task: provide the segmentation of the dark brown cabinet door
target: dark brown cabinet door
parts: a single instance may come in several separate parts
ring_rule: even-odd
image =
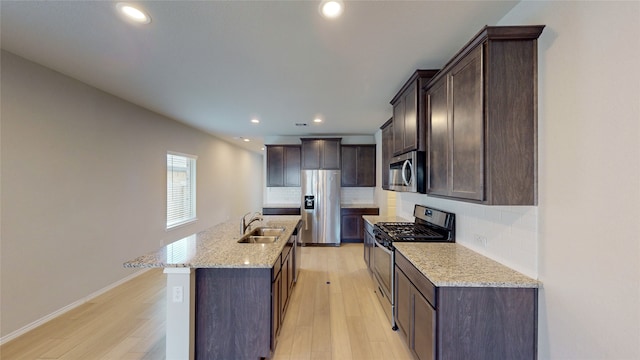
[[[301,152],[302,162],[302,169],[321,169],[321,161],[320,159],[322,147],[322,140],[302,140]]]
[[[271,344],[272,350],[274,349],[277,341],[277,337],[279,333],[281,322],[281,294],[282,282],[281,271],[275,278],[272,283],[272,310],[271,317],[272,325]]]
[[[341,216],[341,238],[344,240],[363,240],[362,231],[363,221],[361,215],[357,214],[345,214]]]
[[[393,154],[401,154],[404,149],[404,132],[405,122],[404,118],[405,114],[405,105],[401,98],[397,103],[393,105]]]
[[[300,161],[300,146],[268,145],[267,148],[267,187],[300,187]]]
[[[451,195],[455,197],[473,200],[483,200],[483,166],[484,154],[483,140],[484,136],[483,129],[483,89],[482,46],[478,46],[460,63],[452,69],[450,77],[451,93],[450,139],[451,143]]]
[[[375,176],[375,154],[376,150],[375,145],[346,145],[341,148],[342,159],[341,174],[341,183],[343,187],[374,187],[376,183]]]
[[[414,73],[391,101],[393,108],[393,155],[396,156],[414,150],[425,151],[426,147],[425,140],[425,104],[423,100],[424,92],[423,88],[439,70],[416,70]]]
[[[412,286],[407,277],[396,266],[395,271],[395,280],[396,324],[408,343],[410,339],[411,319],[411,311],[410,307],[411,303],[411,288]]]
[[[414,150],[418,149],[418,122],[417,105],[418,91],[415,82],[407,91],[403,98],[404,108],[404,125],[403,148],[403,152]]]
[[[360,146],[358,150],[358,162],[357,166],[358,170],[358,186],[365,187],[376,187],[376,148],[374,144],[370,146]]]
[[[427,194],[449,195],[449,186],[448,182],[449,174],[448,166],[449,162],[449,121],[447,97],[447,78],[443,77],[427,91],[428,117],[428,126],[429,130],[427,159],[428,157],[427,184]]]
[[[391,118],[382,129],[382,158],[381,179],[381,183],[382,189],[387,190],[389,189],[389,173],[388,175],[390,159],[391,159],[393,155],[393,124]]]
[[[292,288],[291,287],[293,280],[293,270],[292,257],[290,252],[289,254],[283,262],[282,266],[281,275],[281,288],[280,319],[281,323],[283,322],[287,307],[289,303]]]
[[[319,169],[336,170],[340,169],[340,145],[341,139],[302,139],[301,155],[302,159],[302,169],[308,170]]]
[[[422,295],[414,288],[411,291],[411,297],[413,316],[413,328],[411,340],[411,348],[418,359],[423,360],[435,360],[436,330],[436,314],[434,309]]]
[[[379,215],[379,208],[341,208],[341,240],[344,242],[364,242],[365,232],[363,215]]]
[[[340,169],[340,140],[338,139],[323,140],[322,164],[321,165],[322,169],[335,170]]]
[[[289,187],[300,187],[301,167],[301,150],[299,146],[284,146],[284,186]]]
[[[277,187],[284,186],[284,148],[281,146],[267,146],[267,187]]]
[[[358,161],[358,148],[354,146],[343,146],[341,150],[342,154],[341,185],[344,187],[353,187],[357,186],[358,182],[358,171],[357,167]]]

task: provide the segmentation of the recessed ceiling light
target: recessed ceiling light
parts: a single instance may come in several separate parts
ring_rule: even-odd
[[[255,124],[261,123],[260,122],[260,120],[256,118],[252,118],[254,119],[251,119],[251,122]]]
[[[243,138],[243,141],[246,142],[250,142],[250,139],[246,138]]]
[[[322,121],[322,119],[318,117],[317,117],[312,121],[316,123],[321,123]]]
[[[320,5],[320,11],[323,16],[327,18],[332,19],[339,17],[343,13],[344,9],[344,4],[342,0],[323,0]]]
[[[149,24],[151,21],[151,17],[147,13],[140,9],[132,5],[125,3],[117,3],[116,8],[129,19],[137,23],[144,24]]]

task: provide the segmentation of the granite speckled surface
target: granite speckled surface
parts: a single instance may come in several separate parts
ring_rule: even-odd
[[[341,208],[345,208],[343,209],[350,208],[378,208],[378,205],[374,204],[367,204],[359,203],[361,204],[356,203],[352,204],[343,204],[345,203],[341,204]]]
[[[539,282],[512,269],[458,244],[452,243],[394,243],[395,248],[435,285],[441,287],[501,287],[524,288],[539,288]]]
[[[220,224],[172,243],[158,250],[124,263],[124,267],[129,268],[185,267],[192,268],[271,268],[275,263],[296,226],[300,220],[300,216],[264,216],[264,221],[253,223],[252,227],[260,226],[279,227],[285,227],[284,231],[277,241],[271,244],[241,244],[236,241],[240,239],[239,228],[239,220],[229,221]]]

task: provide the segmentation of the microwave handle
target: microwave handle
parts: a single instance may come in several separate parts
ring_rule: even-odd
[[[405,160],[402,167],[402,172],[401,170],[403,182],[405,186],[410,186],[409,182],[406,178],[406,167],[409,166],[411,170],[412,166],[410,160]]]

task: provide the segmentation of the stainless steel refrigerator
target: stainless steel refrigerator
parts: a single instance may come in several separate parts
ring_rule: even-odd
[[[340,245],[340,217],[341,175],[339,170],[302,170],[301,175],[301,192],[302,198],[301,213],[303,222],[301,232],[301,241],[303,245]]]

